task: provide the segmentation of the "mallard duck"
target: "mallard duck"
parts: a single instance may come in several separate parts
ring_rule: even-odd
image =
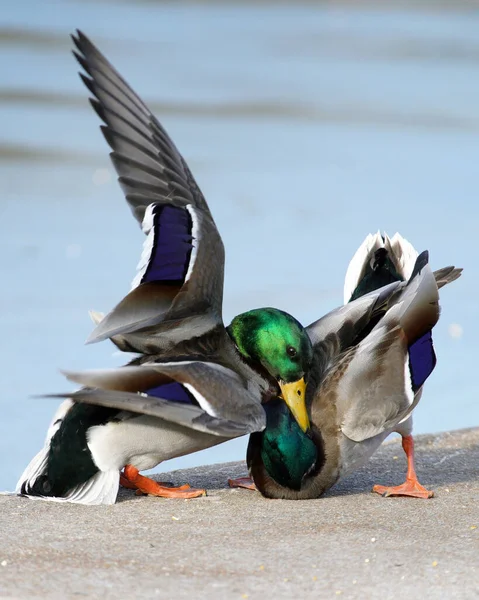
[[[385,234],[369,234],[358,249],[350,263],[345,277],[344,294],[344,300],[345,304],[394,281],[407,281],[411,275],[418,253],[411,243],[397,232],[391,239]],[[392,486],[374,485],[373,491],[385,497],[392,496],[413,496],[423,498],[431,498],[434,492],[426,490],[418,481],[414,463],[414,440],[412,435],[413,423],[413,416],[412,411],[396,431],[401,435],[403,449],[406,455],[408,468],[405,483],[398,486]],[[434,272],[435,279],[438,289],[456,279],[461,275],[462,269],[447,268]],[[416,342],[416,347],[421,348],[422,344],[427,344],[429,333],[427,333]],[[417,405],[422,393],[422,387],[415,392],[415,404]]]
[[[422,386],[435,367],[436,361],[431,332],[439,317],[439,301],[438,288],[458,278],[463,270],[448,267],[432,273],[428,263],[428,253],[417,254],[412,246],[397,233],[392,239],[378,234],[367,238],[356,253],[348,269],[345,285],[345,304],[306,328],[313,344],[314,355],[307,388],[307,405],[311,426],[307,431],[301,430],[283,403],[274,398],[265,404],[267,422],[265,430],[250,435],[247,453],[247,463],[256,488],[266,497],[294,499],[319,497],[341,478],[364,464],[392,432],[400,432],[408,462],[406,482],[402,486],[390,487],[376,485],[372,490],[384,496],[399,495],[429,498],[434,494],[418,483],[414,467],[414,445],[412,435],[412,412],[421,397]]]
[[[137,274],[129,294],[105,317],[93,313],[97,325],[88,342],[110,339],[121,349],[139,354],[127,367],[65,374],[85,387],[75,393],[58,395],[65,398],[53,420],[43,449],[36,455],[18,481],[17,493],[32,497],[89,504],[112,504],[116,499],[120,482],[141,492],[166,497],[191,498],[205,493],[185,486],[170,488],[141,475],[139,471],[153,468],[162,461],[200,450],[234,437],[261,430],[267,421],[261,403],[272,397],[281,397],[302,429],[308,430],[304,378],[312,359],[312,343],[300,323],[288,313],[272,308],[255,309],[237,316],[227,328],[221,320],[225,250],[209,208],[185,162],[157,119],[88,38],[80,32],[73,39],[77,49],[75,55],[87,75],[81,77],[92,94],[91,104],[106,125],[101,128],[112,150],[111,157],[130,207],[147,236]]]

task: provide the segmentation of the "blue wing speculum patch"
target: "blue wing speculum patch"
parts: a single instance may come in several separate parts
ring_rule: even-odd
[[[409,366],[411,377],[412,388],[414,393],[423,385],[434,369],[436,364],[436,357],[433,345],[432,332],[429,331],[409,346]]]
[[[151,396],[174,402],[199,406],[198,402],[191,392],[179,382],[170,382],[172,383],[163,384],[147,390],[144,392],[149,396]]]
[[[194,262],[195,255],[193,242],[194,238],[195,214],[192,206],[179,207],[160,203],[150,205],[146,211],[142,226],[143,230],[147,235],[137,274],[133,283],[133,287],[146,283],[156,282],[166,284],[182,285],[188,278]]]

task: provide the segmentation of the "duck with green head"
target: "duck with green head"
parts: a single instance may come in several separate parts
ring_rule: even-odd
[[[237,316],[227,329],[222,322],[224,246],[207,204],[185,162],[157,119],[94,45],[80,32],[73,38],[77,49],[75,54],[86,74],[81,76],[93,96],[90,102],[105,124],[102,130],[112,149],[111,157],[127,200],[146,237],[136,277],[127,296],[108,314],[90,313],[97,326],[87,341],[94,342],[109,339],[121,350],[138,354],[125,367],[66,374],[68,379],[86,386],[78,392],[58,395],[65,398],[53,420],[44,446],[29,464],[16,486],[22,495],[87,504],[109,504],[115,502],[120,483],[144,493],[168,497],[189,498],[204,494],[204,490],[162,485],[138,473],[171,458],[178,457],[263,428],[269,418],[268,431],[276,428],[275,402],[285,406],[277,415],[288,414],[300,431],[308,432],[309,423],[305,402],[305,377],[312,359],[312,345],[301,324],[287,313],[271,308],[256,309]],[[266,412],[261,405],[272,401]]]
[[[251,432],[247,461],[258,489],[269,497],[310,498],[319,496],[343,474],[357,467],[413,411],[420,389],[435,364],[430,332],[439,315],[437,286],[452,281],[457,270],[444,269],[437,283],[427,264],[427,255],[420,255],[407,282],[395,282],[339,308],[305,329],[291,316],[274,309],[260,309],[237,316],[226,330],[222,320],[224,247],[210,210],[184,159],[154,115],[86,36],[79,32],[74,38],[77,58],[86,74],[81,77],[93,96],[91,104],[104,123],[102,131],[112,150],[111,157],[127,200],[146,237],[138,271],[128,295],[106,316],[92,312],[96,326],[88,342],[109,339],[121,350],[138,354],[126,367],[66,374],[69,379],[86,386],[78,392],[58,395],[67,398],[55,415],[44,446],[22,474],[16,490],[23,495],[87,504],[112,504],[116,499],[120,482],[141,492],[166,497],[191,498],[205,493],[185,486],[170,488],[138,473],[162,462]]]
[[[305,332],[313,345],[313,359],[310,366],[306,401],[310,427],[302,427],[283,402],[273,399],[265,404],[266,429],[250,435],[246,462],[256,486],[263,495],[273,498],[303,499],[319,497],[341,478],[364,464],[390,433],[399,432],[403,437],[403,447],[409,460],[406,483],[395,487],[375,486],[373,490],[385,496],[398,495],[428,498],[433,495],[418,482],[415,472],[411,415],[420,398],[423,384],[434,369],[436,361],[431,332],[439,317],[439,288],[461,276],[461,269],[447,267],[433,273],[429,267],[427,251],[419,255],[404,244],[402,252],[380,251],[375,247],[358,251],[362,257],[357,266],[353,260],[346,279],[347,303],[306,328]],[[392,282],[384,287],[382,282],[393,277]]]
[[[281,394],[281,398],[300,427],[305,431],[309,428],[309,420],[306,409],[305,401],[306,385],[304,377],[311,365],[313,353],[311,342],[302,325],[293,317],[287,313],[273,308],[264,308],[250,311],[237,316],[226,329],[243,359],[253,365],[257,371],[261,370],[277,381]]]

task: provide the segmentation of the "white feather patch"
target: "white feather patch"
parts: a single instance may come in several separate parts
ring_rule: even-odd
[[[382,236],[379,231],[375,234],[369,234],[354,255],[348,267],[345,278],[344,291],[344,304],[348,303],[351,296],[364,274],[367,263],[372,260],[376,250],[383,247],[388,251],[393,262],[399,274],[407,281],[411,276],[418,254],[412,244],[397,232],[391,239],[385,232]]]
[[[71,408],[74,404],[72,400],[68,399],[61,403],[56,412],[52,420],[48,430],[45,442],[45,445],[49,444],[50,441],[53,436],[58,430],[63,420]]]
[[[397,231],[390,241],[393,254],[398,264],[398,271],[406,281],[409,280],[414,268],[418,253],[411,243],[398,233]]]
[[[31,487],[42,473],[43,473],[46,467],[50,446],[50,441],[60,426],[63,419],[74,403],[68,399],[60,404],[49,426],[43,448],[37,453],[27,466],[20,477],[16,487],[16,492],[19,493],[24,483],[28,483]]]
[[[131,291],[140,285],[142,279],[146,271],[151,258],[154,245],[154,239],[155,233],[153,225],[154,225],[154,218],[153,211],[156,205],[152,202],[146,209],[142,223],[142,230],[147,236],[147,237],[143,244],[143,248],[140,260],[137,266],[137,273],[131,284]]]
[[[405,362],[404,372],[405,394],[408,400],[409,406],[412,406],[414,402],[415,396],[412,386],[412,381],[409,364],[409,353],[406,353]]]
[[[182,383],[183,386],[188,389],[198,402],[201,408],[211,416],[215,417],[219,416],[217,412],[204,396],[197,391],[191,384],[186,383]]]
[[[32,486],[40,475],[45,471],[47,464],[49,449],[49,445],[45,445],[34,457],[27,466],[21,475],[16,485],[15,492],[20,493],[24,483],[28,483],[28,485]]]
[[[384,246],[383,240],[379,231],[375,234],[368,234],[368,235],[358,249],[351,260],[348,267],[345,278],[344,291],[344,304],[348,303],[364,272],[368,261],[376,250]]]
[[[75,487],[66,497],[26,496],[31,499],[39,499],[57,502],[70,502],[84,504],[114,504],[119,489],[119,470],[107,472],[99,472],[85,483]],[[44,446],[30,462],[20,477],[15,490],[18,495],[24,485],[33,486],[38,477],[43,474],[47,466],[51,440],[60,427],[63,420],[73,404],[71,400],[67,399],[58,408],[48,429]]]
[[[413,416],[411,412],[410,412],[396,425],[395,430],[399,434],[404,437],[409,435],[412,433],[413,425]]]
[[[25,497],[35,500],[40,499],[40,500],[60,503],[72,503],[88,505],[111,505],[115,503],[119,487],[119,470],[105,471],[107,472],[100,471],[83,484],[76,486],[66,497],[34,496],[25,495]]]
[[[189,280],[195,264],[197,255],[197,249],[199,238],[199,223],[197,214],[193,205],[189,204],[185,206],[190,214],[192,222],[192,230],[191,234],[192,238],[192,249],[189,262],[188,268],[185,279],[185,282]]]

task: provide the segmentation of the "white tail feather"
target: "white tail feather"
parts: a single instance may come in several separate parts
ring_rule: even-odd
[[[67,502],[72,503],[88,505],[111,505],[115,503],[119,488],[119,470],[110,470],[108,471],[99,471],[94,476],[84,483],[73,488],[68,495],[64,497],[36,496],[24,495],[30,499],[37,499],[54,502],[63,503]]]
[[[34,496],[26,495],[26,497],[33,499],[39,499],[57,502],[67,502],[91,505],[106,504],[115,504],[119,486],[119,470],[110,470],[108,471],[100,471],[86,482],[77,486],[65,497]],[[32,487],[36,481],[46,470],[51,439],[59,428],[65,416],[74,403],[68,399],[60,405],[49,427],[43,448],[35,456],[30,462],[20,477],[15,490],[16,494],[20,494],[23,486]]]
[[[386,248],[392,261],[396,269],[403,279],[407,281],[410,277],[414,267],[418,254],[410,242],[397,233],[390,239],[387,234],[382,235],[379,231],[375,234],[369,234],[360,246],[353,257],[348,267],[345,278],[344,291],[344,304],[348,303],[359,282],[364,275],[368,262],[374,258],[374,253],[380,248]]]
[[[37,479],[46,469],[49,450],[49,446],[45,445],[34,457],[27,466],[21,475],[17,483],[15,490],[17,494],[21,493],[22,486],[28,482],[28,485],[33,485]]]
[[[395,263],[396,268],[399,274],[407,281],[410,277],[414,268],[415,263],[418,256],[418,253],[410,242],[403,237],[397,232],[396,232],[390,241],[389,238],[387,238],[390,243],[392,258]]]
[[[379,231],[375,234],[369,234],[364,241],[359,247],[350,262],[345,276],[344,293],[344,304],[348,303],[361,278],[364,274],[367,262],[377,249],[378,249],[384,246],[382,237]]]
[[[37,453],[27,466],[20,477],[16,487],[16,492],[19,493],[24,483],[28,483],[29,486],[33,486],[38,477],[43,474],[47,465],[47,460],[50,446],[50,442],[53,436],[59,428],[63,419],[73,404],[71,400],[67,399],[59,406],[51,422],[48,430],[43,448]]]

